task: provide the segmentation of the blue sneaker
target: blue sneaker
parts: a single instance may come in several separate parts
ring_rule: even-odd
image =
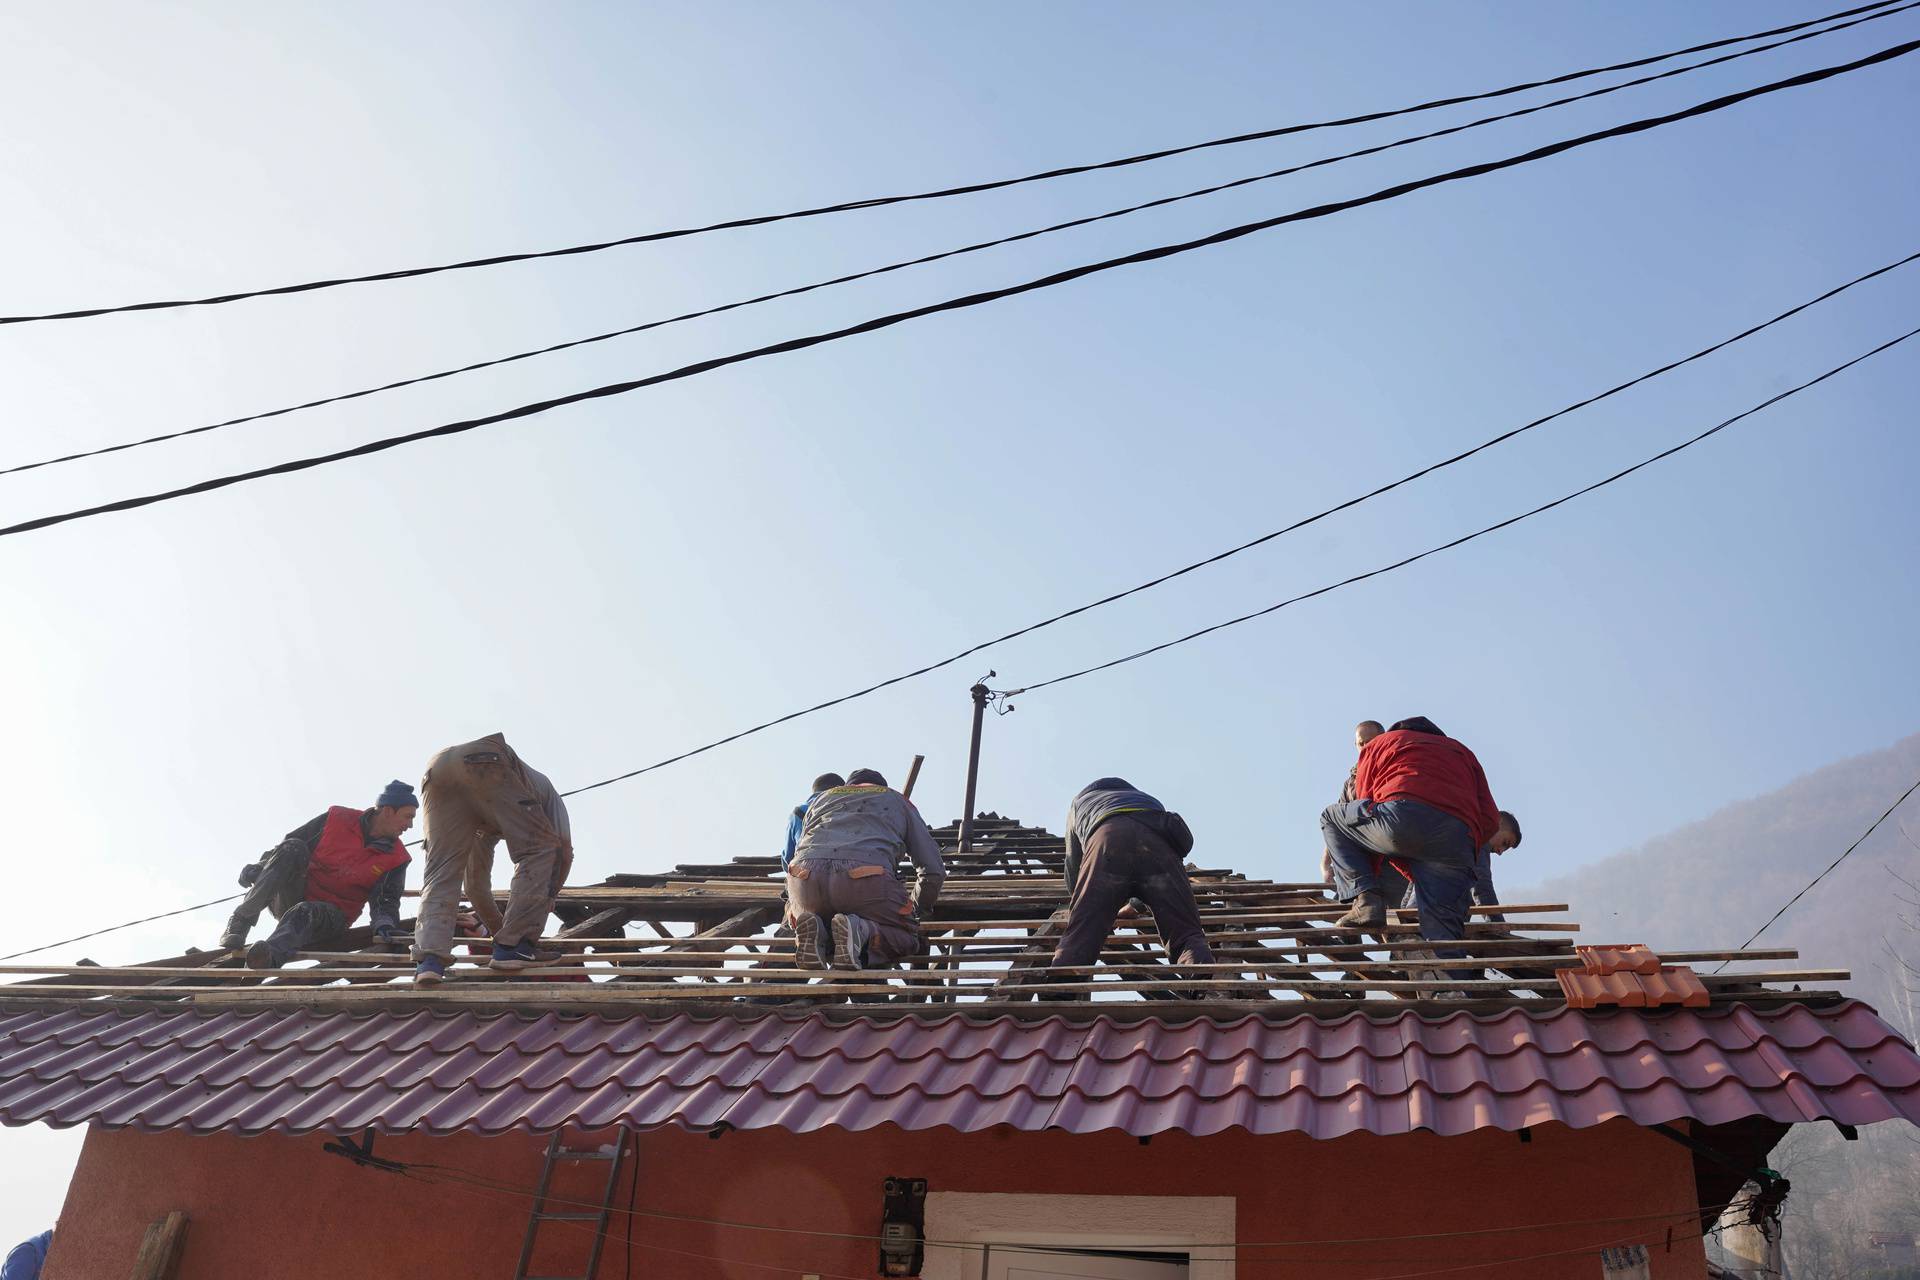
[[[439,956],[427,955],[419,960],[413,981],[416,988],[441,985],[446,979],[445,963]]]
[[[525,969],[541,963],[540,959],[535,953],[530,941],[523,941],[511,947],[494,943],[490,968],[497,971],[515,971]]]

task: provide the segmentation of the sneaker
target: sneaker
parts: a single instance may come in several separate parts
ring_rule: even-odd
[[[493,946],[490,968],[497,971],[516,971],[536,966],[542,962],[536,955],[530,942],[523,941],[513,947],[505,946],[496,942]]]
[[[831,967],[840,970],[858,970],[863,968],[864,937],[866,922],[857,917],[838,915],[833,917],[831,925],[833,949]]]
[[[413,981],[415,988],[437,986],[446,980],[445,962],[438,956],[428,955],[420,958]]]
[[[274,956],[270,944],[263,940],[251,945],[247,950],[245,960],[247,968],[255,970],[274,970],[282,967],[282,962]]]
[[[797,967],[804,970],[817,971],[825,969],[829,966],[821,954],[819,945],[820,933],[820,917],[810,913],[803,913],[796,920],[794,930],[795,951]]]

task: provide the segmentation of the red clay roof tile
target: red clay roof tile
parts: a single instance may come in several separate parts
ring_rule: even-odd
[[[1624,972],[1646,975],[1656,973],[1660,967],[1660,958],[1643,944],[1622,945],[1577,945],[1574,949],[1588,973],[1604,976]]]

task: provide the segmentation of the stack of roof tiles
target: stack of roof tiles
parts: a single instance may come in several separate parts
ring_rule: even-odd
[[[1652,1008],[1667,1006],[1706,1008],[1711,1002],[1709,993],[1690,967],[1662,965],[1660,957],[1640,943],[1626,946],[1576,946],[1575,951],[1583,965],[1577,969],[1561,969],[1555,974],[1569,1005],[1580,1010],[1603,1007]]]

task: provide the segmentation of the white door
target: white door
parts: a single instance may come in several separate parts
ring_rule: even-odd
[[[993,1249],[988,1252],[986,1280],[1188,1280],[1188,1267],[1184,1261],[1159,1261],[1071,1254],[1043,1254]]]

